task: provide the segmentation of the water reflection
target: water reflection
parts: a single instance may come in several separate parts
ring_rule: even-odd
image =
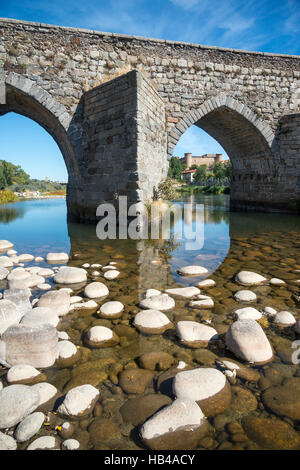
[[[25,213],[25,212],[24,208],[6,207],[4,207],[0,206],[0,223],[3,224],[7,224],[18,218],[23,218]]]

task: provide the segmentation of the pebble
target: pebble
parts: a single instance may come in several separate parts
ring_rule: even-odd
[[[193,308],[199,308],[206,309],[213,308],[214,306],[214,302],[212,298],[208,296],[202,295],[197,295],[197,298],[200,300],[194,300],[190,302],[189,306]]]
[[[17,385],[9,385],[0,391],[0,401],[1,405],[0,410],[0,429],[13,427],[34,411],[39,406],[39,396],[38,392],[32,389],[32,387],[25,385],[15,384]]]
[[[218,339],[218,335],[216,330],[210,326],[204,325],[200,323],[192,321],[179,321],[176,326],[176,331],[179,338],[182,343],[191,347],[202,347],[208,344],[212,340]]]
[[[164,311],[169,310],[175,307],[175,303],[174,299],[167,294],[158,294],[160,295],[156,295],[143,299],[139,304],[140,307],[146,309]]]
[[[33,441],[27,448],[27,450],[50,450],[59,449],[60,442],[59,442],[58,438],[51,436],[42,436]]]
[[[280,311],[275,315],[274,320],[273,318],[274,323],[285,326],[291,326],[296,324],[296,320],[293,314],[287,311]]]
[[[80,444],[78,440],[74,439],[66,439],[62,444],[62,450],[79,450],[80,446]]]
[[[82,417],[90,414],[99,396],[99,392],[94,386],[87,384],[72,388],[66,395],[62,404],[58,407],[57,412],[62,415],[75,418],[78,417]]]
[[[68,262],[69,258],[68,254],[63,252],[59,252],[61,253],[49,253],[46,255],[46,259],[47,263],[51,264],[55,264],[64,263]]]
[[[208,273],[208,270],[204,267],[196,265],[192,265],[194,266],[189,266],[183,267],[178,270],[179,274],[183,275],[184,276],[197,276],[202,275]]]
[[[140,312],[135,316],[134,321],[134,325],[140,332],[148,334],[160,334],[168,329],[172,328],[173,325],[165,314],[157,310],[152,309],[148,309]]]
[[[239,309],[235,311],[234,312],[238,320],[258,320],[262,318],[262,314],[256,309],[252,307],[244,307],[246,308]]]
[[[108,280],[112,280],[117,278],[120,274],[121,273],[117,270],[111,270],[111,269],[107,271],[104,274],[104,278]]]
[[[99,348],[104,347],[110,347],[116,345],[119,341],[118,336],[109,328],[102,326],[94,326],[88,330],[85,337],[85,341],[89,347]]]
[[[38,377],[42,375],[37,369],[30,365],[23,365],[19,364],[21,365],[16,365],[10,368],[7,373],[6,378],[6,379],[9,384],[16,383],[24,383],[28,384],[33,381],[37,379]]]
[[[172,404],[168,405],[161,410],[157,412],[142,425],[140,432],[141,438],[150,449],[157,450],[177,450],[192,449],[196,447],[200,438],[204,436],[207,432],[207,423],[200,407],[193,400],[186,399],[176,399]]]
[[[17,443],[15,439],[11,436],[4,433],[0,432],[0,450],[10,450],[8,451],[16,450],[17,448]]]
[[[286,283],[286,282],[280,279],[276,278],[271,278],[270,281],[269,281],[271,285],[278,286],[285,285]]]
[[[268,339],[260,325],[254,320],[238,320],[231,325],[227,331],[225,339],[227,348],[238,357],[246,361],[256,363],[263,363],[271,361],[273,358],[273,351]]]
[[[6,251],[10,249],[13,248],[14,244],[7,240],[0,240],[0,250],[3,251],[1,252]]]
[[[85,270],[81,268],[71,267],[63,267],[58,270],[54,277],[54,282],[60,284],[76,284],[86,282],[87,278],[87,275]]]
[[[205,280],[198,282],[197,285],[199,288],[204,288],[204,289],[206,288],[213,287],[217,284],[216,283],[214,280],[210,279],[205,279]]]
[[[249,290],[240,290],[234,294],[234,299],[237,301],[244,302],[248,302],[255,301],[257,297],[255,293]]]
[[[176,374],[173,383],[173,389],[174,395],[178,398],[188,399],[197,402],[200,407],[206,416],[213,416],[222,412],[229,406],[231,399],[230,387],[224,374],[216,369],[203,367],[191,370],[183,371]]]
[[[44,414],[40,412],[35,412],[25,418],[17,427],[15,431],[15,437],[18,442],[25,442],[35,435],[39,431],[42,426],[44,422],[45,418]]]
[[[124,306],[121,302],[117,301],[111,301],[104,303],[100,308],[100,316],[103,318],[110,318],[114,319],[119,318],[122,316],[122,311],[123,313]]]
[[[108,295],[109,294],[109,290],[106,285],[100,282],[93,282],[91,283],[85,287],[84,292],[85,297],[87,297],[91,299],[103,297]]]
[[[166,293],[172,295],[185,298],[189,298],[194,296],[198,294],[200,294],[200,289],[199,289],[196,287],[190,286],[192,287],[186,287],[169,289],[165,290]]]
[[[265,307],[264,309],[264,313],[267,315],[276,315],[277,311],[278,310],[273,309],[275,308],[269,307]]]
[[[243,285],[246,286],[258,285],[266,282],[268,280],[267,279],[259,274],[253,272],[247,271],[242,271],[237,274],[235,279],[238,283]]]

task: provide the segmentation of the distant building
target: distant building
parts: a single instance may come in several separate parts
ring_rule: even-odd
[[[183,158],[180,159],[180,162],[187,165],[187,168],[189,168],[193,165],[197,165],[198,166],[203,165],[207,165],[208,168],[215,164],[216,163],[222,163],[223,161],[223,155],[221,154],[205,154],[201,156],[193,156],[192,153],[185,153]]]
[[[193,170],[184,170],[182,173],[182,179],[183,179],[188,183],[190,184],[194,182],[194,175],[197,170],[195,169]]]

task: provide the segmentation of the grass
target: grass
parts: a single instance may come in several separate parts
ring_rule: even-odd
[[[12,191],[8,190],[4,190],[0,191],[0,204],[4,204],[7,203],[16,202],[19,200],[18,198]]]

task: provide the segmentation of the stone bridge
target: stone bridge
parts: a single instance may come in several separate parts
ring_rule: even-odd
[[[96,222],[96,207],[103,202],[117,202],[119,195],[128,195],[128,202],[149,201],[159,182],[166,177],[169,160],[178,141],[187,128],[194,124],[205,130],[221,144],[230,157],[233,168],[231,209],[300,211],[300,57],[276,54],[243,51],[192,44],[27,22],[11,19],[0,19],[0,116],[11,111],[27,116],[40,124],[53,136],[63,155],[69,175],[67,191],[68,218],[82,222]]]

